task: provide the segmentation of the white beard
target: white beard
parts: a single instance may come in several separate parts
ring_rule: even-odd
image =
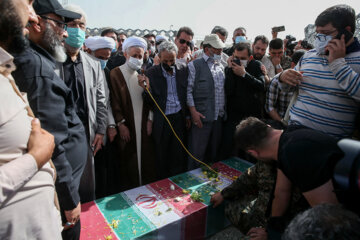
[[[66,51],[65,53],[65,48],[63,46],[59,45],[58,44],[55,48],[54,55],[52,56],[56,59],[55,60],[61,63],[65,62],[67,58]]]

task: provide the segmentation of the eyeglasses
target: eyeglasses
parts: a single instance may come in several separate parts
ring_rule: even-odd
[[[148,41],[152,44],[155,44],[155,41]]]
[[[67,29],[67,25],[66,23],[52,18],[45,16],[40,16],[41,18],[53,21],[59,28],[64,30],[65,32]]]
[[[315,36],[319,41],[323,42],[327,41],[329,36],[333,37],[331,35],[337,31],[336,29],[332,31],[325,34],[321,33],[317,33]]]
[[[191,42],[189,41],[187,41],[183,39],[179,39],[179,43],[182,44],[186,43],[187,46],[190,46],[191,44]]]

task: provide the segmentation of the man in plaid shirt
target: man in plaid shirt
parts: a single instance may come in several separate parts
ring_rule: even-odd
[[[285,92],[280,90],[278,78],[274,78],[270,83],[268,91],[267,90],[265,109],[266,111],[272,119],[279,121],[281,121],[284,117],[292,96],[294,92]],[[305,50],[299,50],[294,53],[292,57],[291,68],[294,68],[305,52]]]

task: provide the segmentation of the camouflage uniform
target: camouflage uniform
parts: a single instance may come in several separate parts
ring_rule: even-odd
[[[227,188],[223,189],[221,193],[226,201],[225,212],[226,215],[233,225],[238,228],[241,232],[245,234],[253,227],[265,227],[267,217],[269,217],[274,188],[276,182],[277,168],[275,164],[269,164],[258,161],[254,166],[250,168],[237,179],[229,186]],[[307,208],[307,204],[300,191],[296,190],[292,194],[292,198],[289,207],[289,213],[286,215],[294,216]]]

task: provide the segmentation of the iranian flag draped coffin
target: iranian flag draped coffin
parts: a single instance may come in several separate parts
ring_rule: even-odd
[[[189,239],[202,239],[215,233],[221,230],[229,224],[224,215],[224,204],[214,209],[210,204],[210,198],[213,193],[220,191],[231,183],[233,179],[239,176],[251,166],[252,164],[240,159],[232,158],[213,165],[219,172],[228,176],[227,178],[220,174],[217,179],[210,179],[200,168],[166,179],[117,194],[90,202],[82,205],[81,222],[82,227],[81,232],[81,240],[89,239],[93,240],[104,239],[170,239],[174,240]],[[190,198],[190,194],[196,192],[201,196],[202,201],[194,201]]]

